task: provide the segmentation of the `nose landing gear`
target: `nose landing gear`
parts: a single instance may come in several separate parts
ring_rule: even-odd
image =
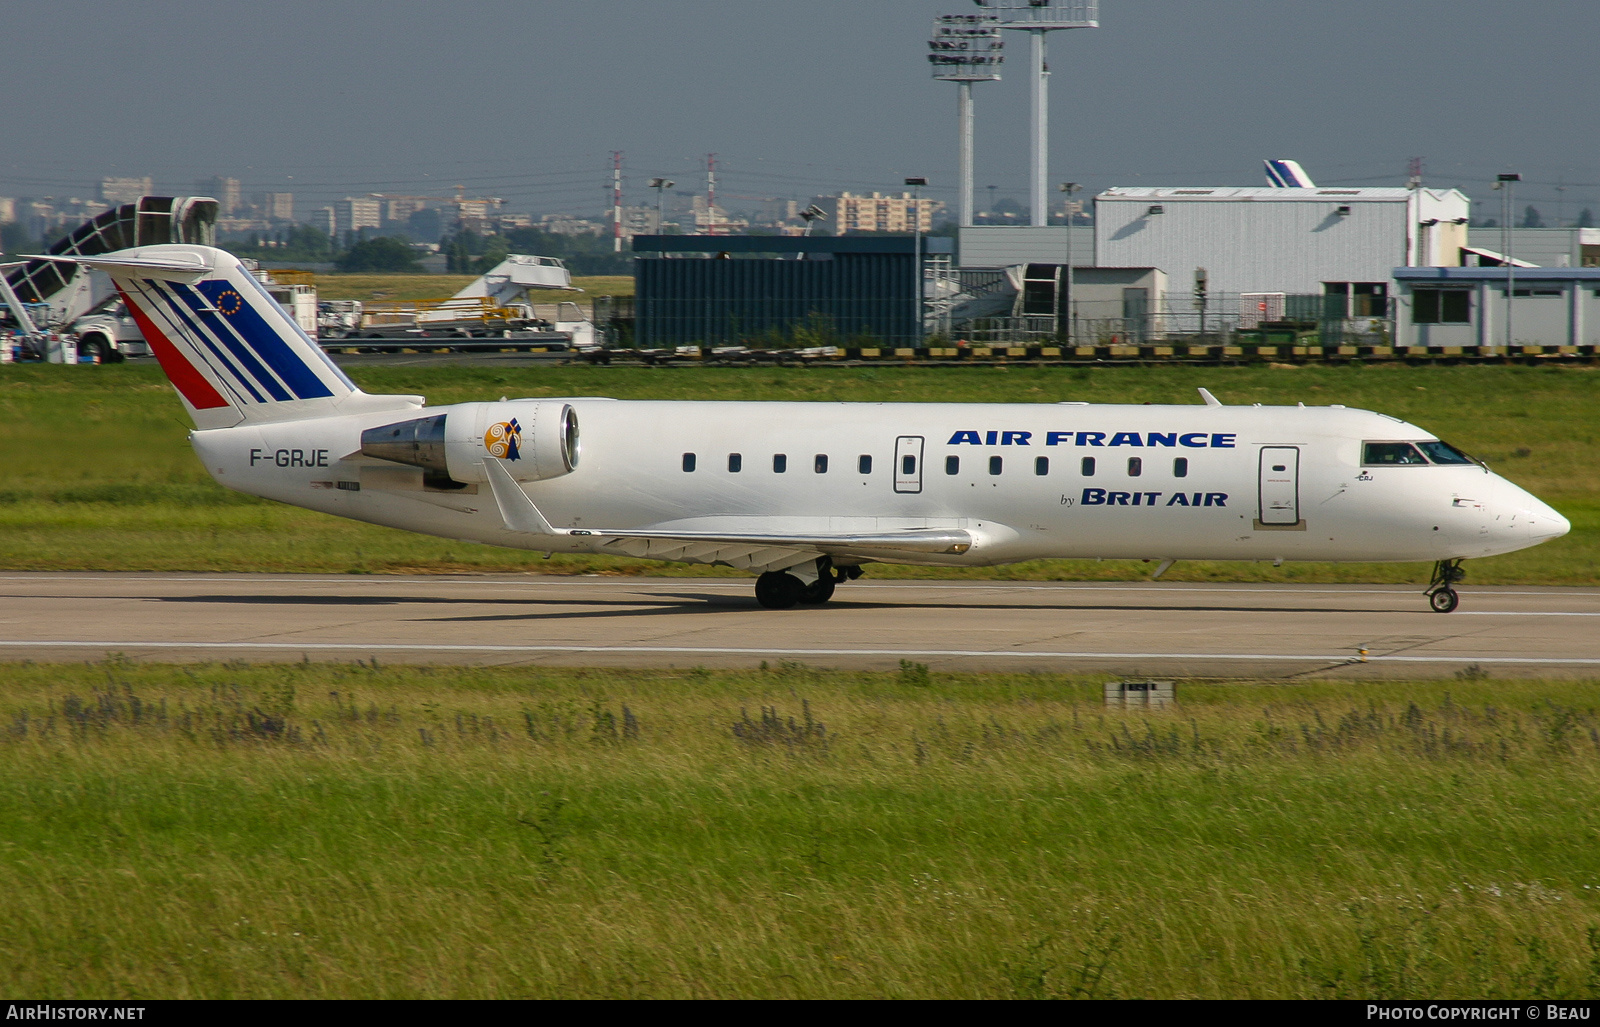
[[[1458,558],[1436,562],[1427,592],[1431,608],[1437,613],[1449,613],[1456,609],[1459,603],[1459,596],[1452,586],[1464,578],[1465,572],[1461,565],[1463,561]]]

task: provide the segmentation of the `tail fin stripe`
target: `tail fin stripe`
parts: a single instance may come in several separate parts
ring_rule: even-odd
[[[207,361],[213,373],[240,399],[240,388],[258,403],[267,402],[262,395],[217,346],[214,340],[198,328],[157,280],[146,280],[141,283],[141,293],[150,301],[153,312],[166,320],[176,333],[203,345],[212,359]],[[205,360],[205,352],[200,356]]]
[[[218,340],[259,385],[277,401],[287,401],[294,397],[256,358],[255,354],[238,339],[218,316],[207,309],[208,305],[187,286],[177,283],[169,283],[172,294],[165,297],[174,310],[220,359],[227,363],[226,357],[216,349],[213,339]],[[267,402],[251,386],[249,380],[229,363],[229,368],[251,392],[258,402]]]
[[[253,352],[266,362],[299,399],[330,398],[335,394],[289,346],[266,321],[250,301],[242,301],[233,312],[222,315],[228,324],[236,331]],[[207,280],[198,284],[199,291],[215,306],[221,293],[233,287],[227,281]],[[176,288],[187,289],[179,284]]]
[[[158,328],[137,302],[117,283],[126,307],[134,318],[144,337],[154,351],[163,370],[183,398],[197,411],[229,406],[228,402],[195,367],[186,360],[175,346]]]
[[[284,326],[302,343],[308,353],[314,354],[316,359],[312,362],[313,374],[317,373],[317,368],[327,372],[338,385],[352,392],[362,391],[312,338],[293,320],[286,318]],[[252,287],[262,301],[270,305],[269,309],[279,308],[277,302],[254,275],[246,271],[243,280]]]

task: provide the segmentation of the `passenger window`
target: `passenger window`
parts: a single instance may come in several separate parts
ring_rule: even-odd
[[[786,472],[787,459],[785,454],[776,454],[773,458],[773,472],[780,474]]]
[[[739,473],[742,468],[742,454],[736,453],[731,453],[728,457],[728,469],[730,473]]]
[[[997,455],[989,458],[988,470],[990,475],[1001,475],[1003,467],[1003,458]]]
[[[1049,468],[1049,458],[1040,456],[1035,459],[1035,474],[1039,476],[1044,476],[1048,474]]]
[[[1188,458],[1184,457],[1179,457],[1174,459],[1173,470],[1174,477],[1183,478],[1188,476],[1189,464]]]
[[[1137,477],[1142,475],[1142,458],[1138,457],[1129,457],[1127,465],[1127,472],[1129,477]]]
[[[685,472],[694,472],[696,465],[696,455],[693,453],[684,453],[682,457],[682,470]]]
[[[1413,444],[1401,442],[1364,442],[1363,464],[1371,466],[1400,465],[1425,465],[1427,461]]]
[[[865,475],[870,475],[872,468],[872,457],[869,455],[861,455],[858,460],[858,469],[860,474]]]
[[[908,454],[902,457],[902,475],[909,476],[916,474],[916,456]]]
[[[1090,477],[1094,476],[1096,467],[1096,462],[1094,457],[1084,457],[1081,461],[1081,475],[1085,477]]]
[[[817,454],[814,459],[814,471],[819,474],[826,473],[828,468],[828,456],[823,454]]]
[[[952,455],[946,457],[945,466],[945,473],[952,476],[959,474],[959,457]]]

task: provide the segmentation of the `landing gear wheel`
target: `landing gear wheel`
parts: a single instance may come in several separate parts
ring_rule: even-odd
[[[828,602],[832,598],[837,584],[830,573],[803,587],[799,595],[799,602],[803,604],[818,605]]]
[[[1449,613],[1456,609],[1459,603],[1459,595],[1451,588],[1445,587],[1432,592],[1429,597],[1430,605],[1435,612],[1442,613]]]
[[[1465,571],[1461,566],[1462,560],[1458,558],[1436,562],[1427,592],[1431,607],[1435,612],[1448,613],[1456,609],[1459,603],[1459,597],[1452,586],[1465,578]]]
[[[766,572],[757,578],[755,589],[756,598],[761,606],[770,609],[784,609],[791,608],[799,602],[805,587],[801,581],[793,576],[783,572]]]

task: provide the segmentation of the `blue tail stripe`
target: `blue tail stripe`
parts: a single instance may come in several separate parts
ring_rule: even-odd
[[[238,332],[245,342],[301,399],[330,398],[334,393],[290,347],[272,326],[268,324],[251,303],[246,301],[239,304],[233,313],[224,315],[229,325]],[[212,279],[198,283],[199,290],[215,305],[221,293],[234,288],[228,281]]]
[[[192,327],[177,306],[161,287],[162,283],[152,279],[130,281],[131,289],[149,304],[147,313],[154,319],[158,318],[165,323],[169,339],[186,339],[192,334],[207,346],[225,369],[231,373],[233,381],[208,362],[203,362],[236,405],[243,406],[237,385],[242,384],[259,403],[262,398],[214,346],[202,333],[183,330],[185,326]]]
[[[219,331],[204,312],[203,306],[197,306],[199,300],[188,287],[179,283],[168,283],[176,297],[158,288],[158,292],[188,329],[190,334],[199,339],[239,381],[259,404],[267,401],[251,382],[251,378],[276,399],[285,400],[291,398],[286,390],[254,359],[252,354],[225,331]],[[239,370],[217,346],[212,336],[219,340],[248,372],[248,376]],[[210,328],[210,333],[190,315],[190,311]]]

